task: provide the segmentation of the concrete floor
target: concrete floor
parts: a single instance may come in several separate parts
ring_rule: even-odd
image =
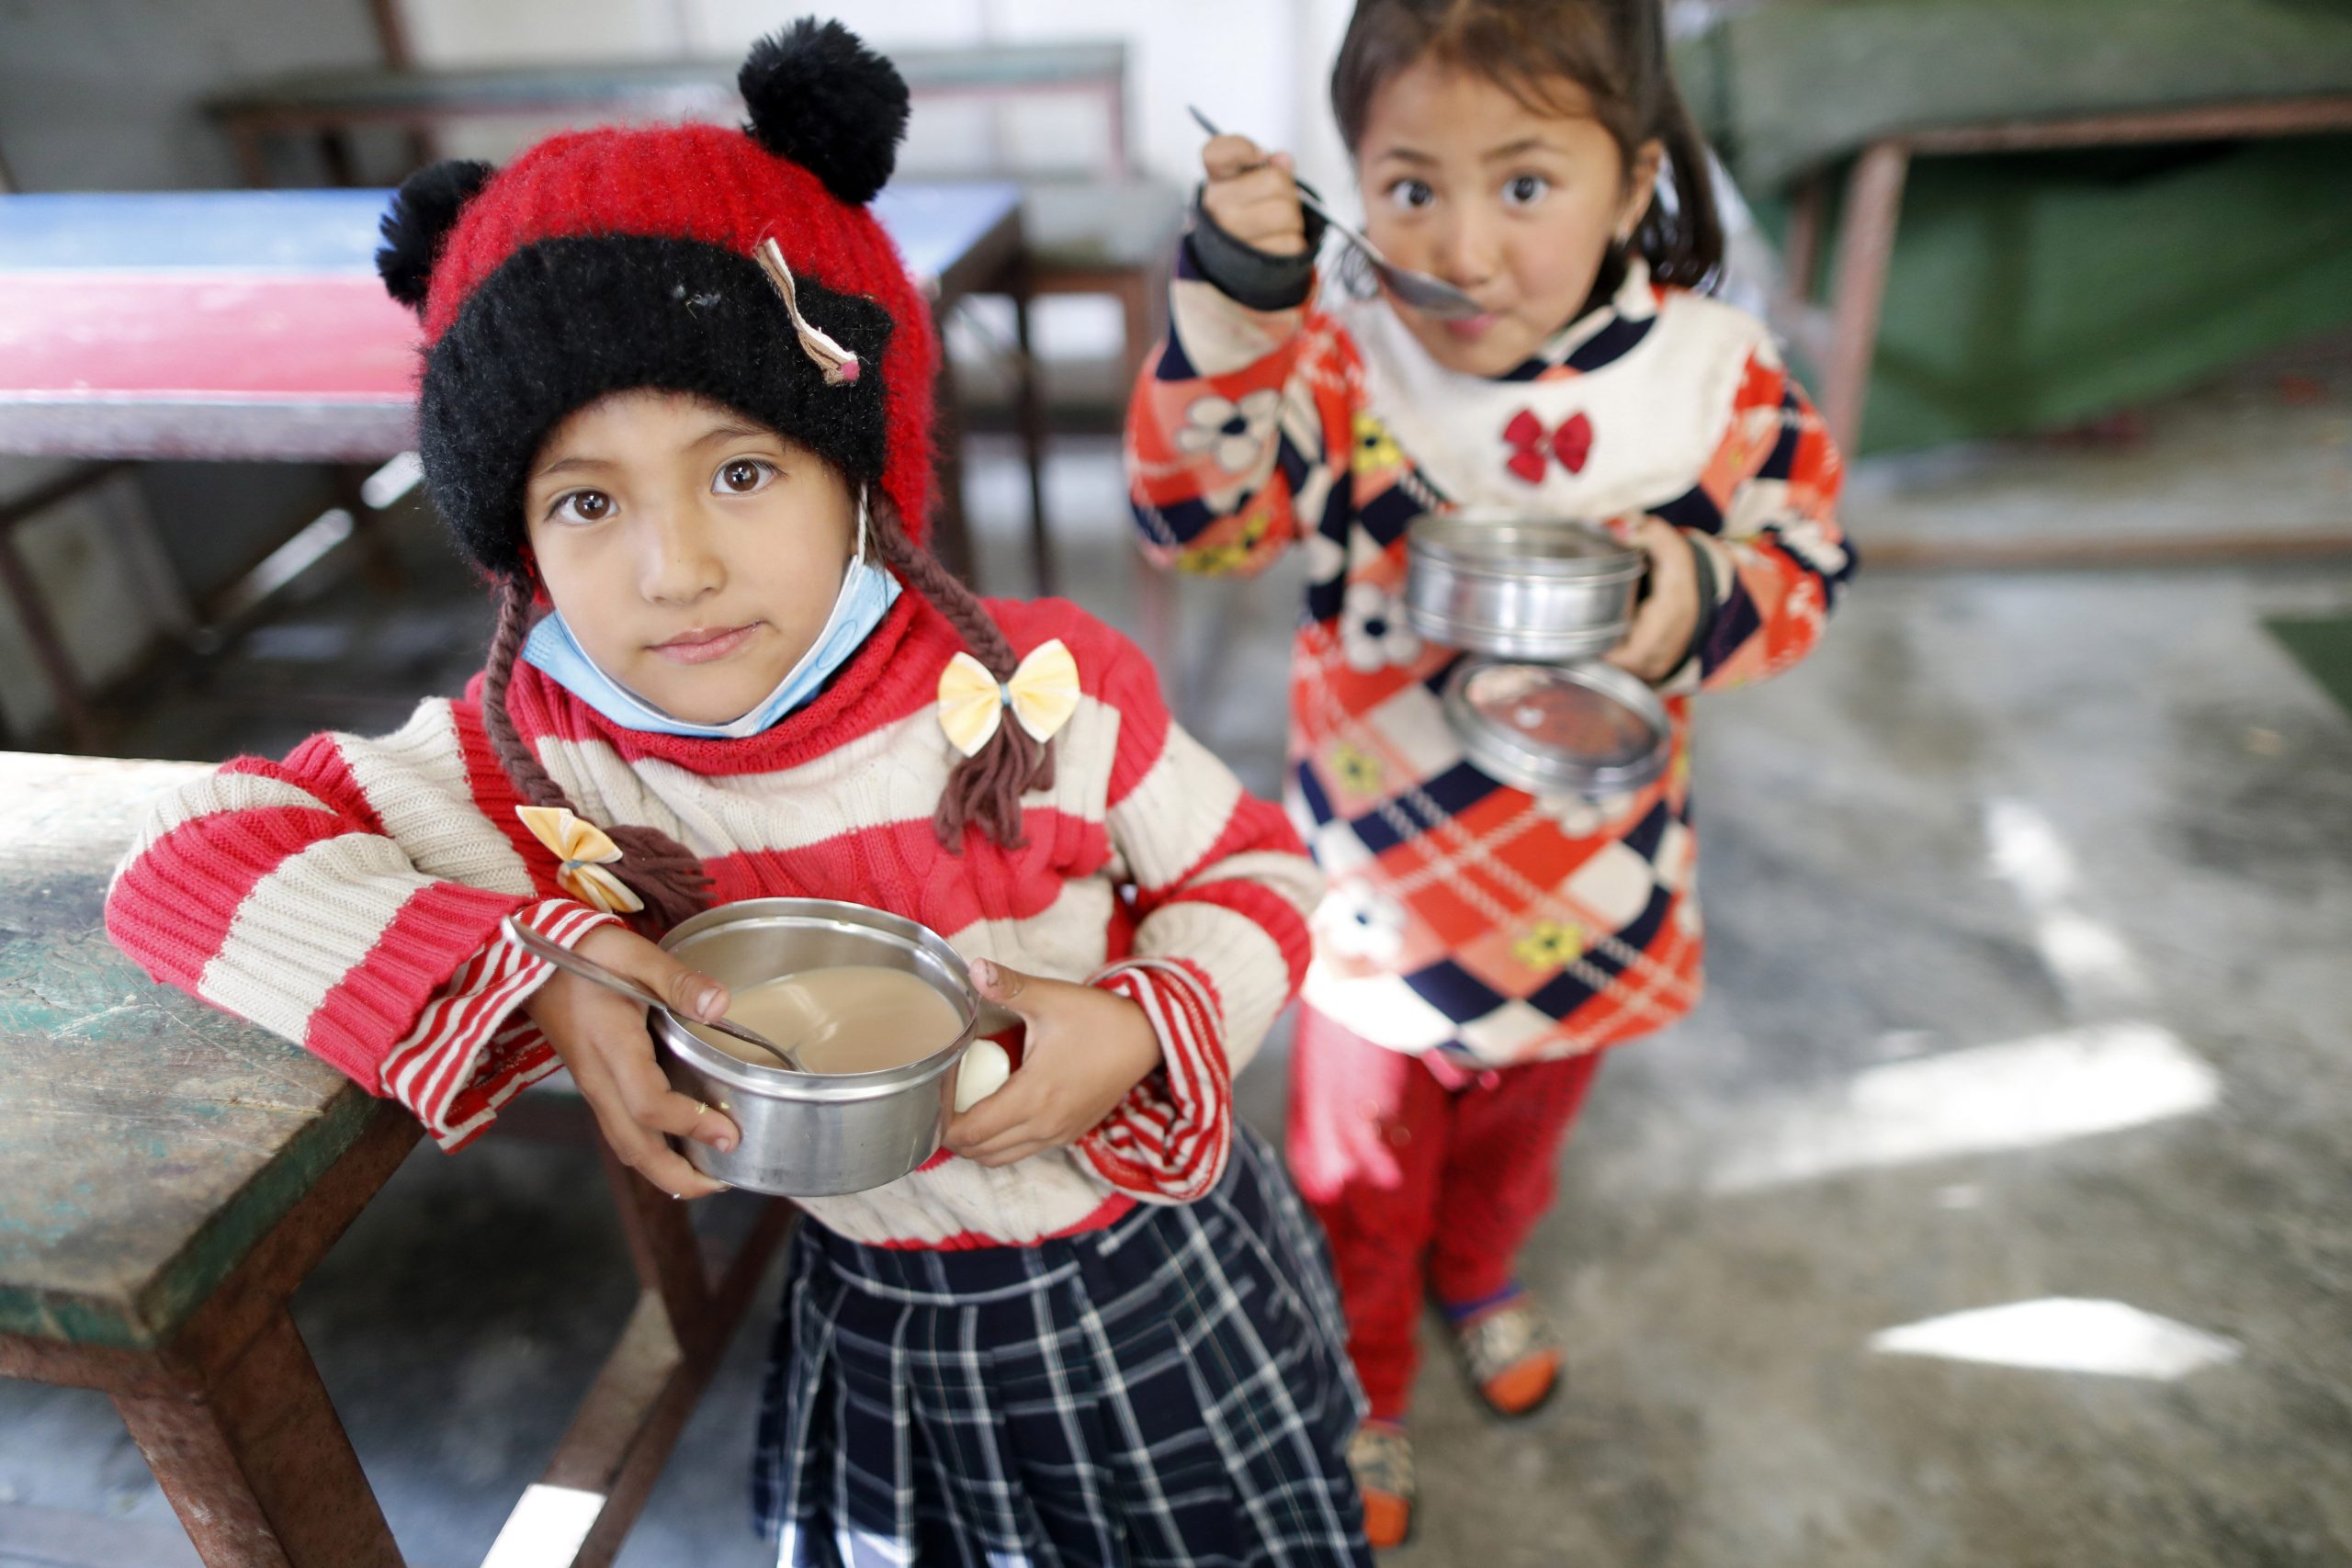
[[[1712,988],[1688,1024],[1615,1055],[1563,1161],[1561,1198],[1526,1264],[1567,1331],[1571,1372],[1564,1394],[1523,1427],[1479,1415],[1442,1359],[1424,1371],[1416,1421],[1424,1492],[1419,1539],[1393,1562],[1745,1568],[1956,1564],[2311,1564],[2352,1562],[2352,1089],[2345,1068],[2352,1000],[2352,724],[2266,635],[2262,615],[2352,611],[2352,561],[2255,570],[1865,577],[1820,656],[1787,680],[1704,703],[1699,763]],[[495,1140],[462,1156],[415,1156],[305,1288],[296,1313],[413,1564],[474,1563],[548,1451],[628,1303],[625,1257],[584,1152]],[[1997,503],[2004,527],[2184,526],[2226,508],[2245,527],[2345,519],[2352,377],[2268,418],[2258,381],[2167,404],[2131,447],[2023,447],[1863,467],[1853,515],[1971,526]],[[197,691],[175,693],[141,722],[138,748],[192,756],[287,744],[334,708],[388,725],[417,689],[446,688],[470,668],[485,626],[470,589],[426,550],[418,593],[393,604],[346,588],[282,615]],[[0,1565],[61,1562],[68,1514],[107,1515],[145,1530],[132,1562],[191,1562],[141,1460],[101,1398],[0,1382]],[[633,1567],[754,1565],[741,1483],[764,1323],[741,1337],[621,1560]],[[1279,773],[1287,581],[1186,592],[1197,728],[1261,789]],[[1113,446],[1077,442],[1054,469],[1054,503],[1077,596],[1123,623],[1133,611]],[[1018,477],[998,459],[974,476],[990,539],[1011,540]],[[1283,1078],[1271,1056],[1241,1086],[1252,1119],[1278,1126]],[[2223,416],[2243,439],[2202,447],[2188,436]]]

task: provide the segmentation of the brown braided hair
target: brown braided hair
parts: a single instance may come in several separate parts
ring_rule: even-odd
[[[1052,789],[1056,774],[1054,744],[1038,742],[1008,716],[978,753],[956,761],[933,815],[934,833],[947,852],[960,855],[968,827],[1004,849],[1019,849],[1027,841],[1020,801],[1026,791]],[[586,819],[542,766],[515,728],[507,703],[513,671],[531,622],[532,588],[524,576],[501,577],[498,617],[485,667],[481,717],[493,753],[520,795],[531,805],[567,808]],[[891,502],[876,489],[869,502],[870,536],[881,558],[949,621],[970,651],[1000,681],[1009,680],[1019,665],[1014,650],[978,597],[933,556],[909,537]],[[600,825],[622,852],[620,879],[645,902],[642,922],[663,931],[707,908],[712,882],[693,851],[650,825]]]
[[[485,669],[481,716],[491,747],[510,781],[530,805],[566,808],[583,818],[518,734],[506,702],[513,671],[531,620],[532,591],[527,579],[512,575],[501,578],[498,617]],[[622,853],[621,880],[644,901],[643,922],[663,931],[707,908],[711,880],[692,851],[650,825],[600,825]]]
[[[1020,801],[1026,791],[1052,789],[1056,777],[1054,743],[1036,741],[1008,714],[980,751],[956,763],[933,816],[934,833],[948,852],[960,854],[967,827],[977,826],[985,837],[1003,849],[1019,849],[1027,842]],[[999,682],[1009,681],[1018,667],[1018,657],[977,595],[933,556],[908,536],[893,504],[878,489],[873,495],[869,513],[872,538],[884,561],[949,621],[969,650]]]

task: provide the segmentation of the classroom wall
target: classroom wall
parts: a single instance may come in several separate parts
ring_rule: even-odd
[[[1329,183],[1337,170],[1322,105],[1322,77],[1349,7],[1346,0],[841,0],[806,6],[766,0],[505,0],[494,6],[466,0],[402,0],[402,14],[419,60],[448,64],[657,56],[729,57],[806,9],[838,17],[878,47],[1114,38],[1129,48],[1132,144],[1147,168],[1190,183],[1201,138],[1182,110],[1190,100],[1277,143],[1313,152],[1307,174]],[[1069,162],[1074,135],[1083,147],[1098,128],[1069,118],[1067,105],[1029,105],[1001,116],[1001,141],[973,106],[919,104],[902,167],[943,173],[1003,151],[1017,167],[1048,166]]]

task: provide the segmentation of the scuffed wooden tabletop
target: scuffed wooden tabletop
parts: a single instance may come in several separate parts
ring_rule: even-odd
[[[156,793],[202,771],[198,764],[0,753],[0,1331],[84,1346],[148,1347],[163,1343],[379,1114],[398,1113],[300,1049],[148,978],[106,938],[102,910],[108,878]]]

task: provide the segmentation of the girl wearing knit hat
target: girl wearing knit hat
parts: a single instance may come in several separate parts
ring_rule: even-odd
[[[597,130],[552,137],[503,169],[449,163],[413,176],[386,219],[385,282],[424,322],[419,446],[432,498],[499,602],[488,666],[462,700],[429,700],[392,736],[318,735],[281,762],[240,758],[167,798],[118,874],[108,931],[148,971],[295,1041],[413,1111],[447,1148],[476,1137],[524,1085],[565,1066],[623,1159],[681,1198],[715,1190],[663,1139],[730,1145],[732,1122],[666,1088],[638,1008],[539,963],[502,932],[508,917],[639,979],[695,1018],[720,1017],[728,997],[650,940],[702,907],[769,895],[847,898],[926,923],[971,960],[975,986],[1026,1026],[1020,1066],[1005,1087],[951,1122],[946,1153],[890,1187],[804,1203],[753,1466],[756,1504],[786,1563],[1367,1562],[1343,1449],[1360,1412],[1319,1242],[1270,1154],[1234,1121],[1229,1085],[1300,982],[1318,880],[1289,827],[1169,719],[1148,666],[1125,639],[1065,603],[982,603],[922,548],[936,346],[924,304],[866,204],[888,177],[907,115],[904,83],[838,25],[805,21],[755,48],[741,77],[751,124]]]

